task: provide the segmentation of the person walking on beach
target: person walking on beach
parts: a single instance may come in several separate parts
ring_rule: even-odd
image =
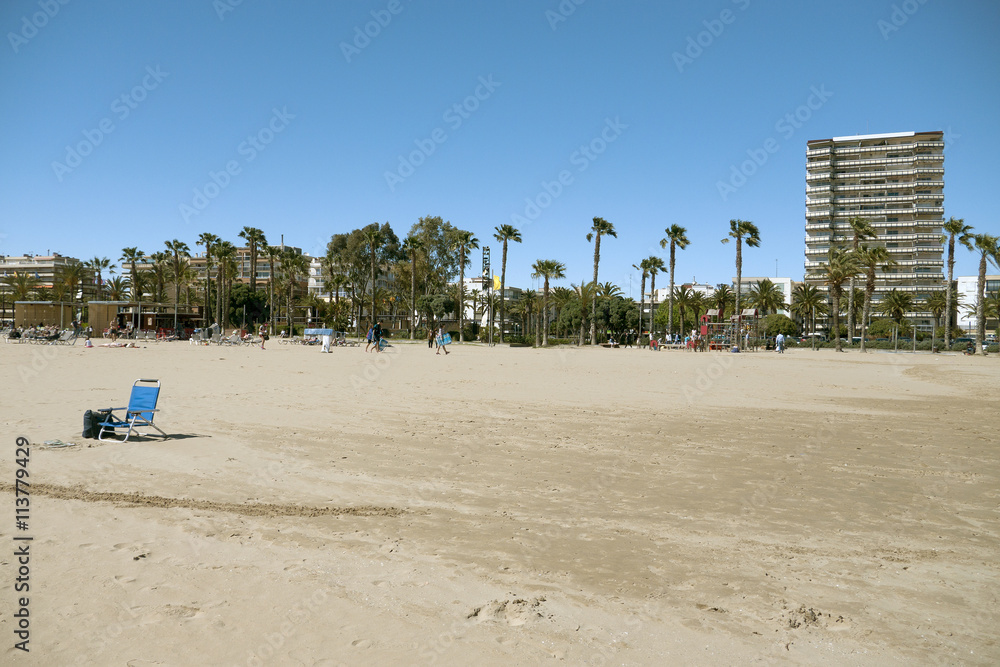
[[[372,341],[374,345],[375,350],[376,354],[381,352],[381,341],[383,333],[380,321],[376,321],[376,323],[372,330]]]
[[[443,326],[437,329],[437,336],[438,350],[435,354],[440,354],[441,350],[443,349],[446,355],[449,354],[445,343]]]
[[[433,323],[429,323],[427,331],[427,340],[429,350],[435,346],[435,339],[436,335],[435,330]]]
[[[366,336],[367,342],[365,352],[369,352],[372,343],[373,337],[373,327],[369,324]]]
[[[778,333],[776,337],[776,349],[779,354],[783,354],[784,350],[785,338],[782,333]]]
[[[265,349],[265,343],[268,339],[267,328],[266,324],[262,323],[259,327],[259,335],[261,339],[260,349]]]

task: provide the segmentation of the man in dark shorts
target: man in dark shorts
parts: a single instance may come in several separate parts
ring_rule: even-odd
[[[372,331],[372,337],[376,352],[381,352],[381,345],[380,345],[383,333],[380,321],[376,321],[376,323]]]

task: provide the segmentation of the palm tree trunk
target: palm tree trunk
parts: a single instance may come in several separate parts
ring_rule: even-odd
[[[669,293],[668,330],[669,335],[673,336],[673,316],[674,294],[675,246],[675,242],[671,240],[670,246],[669,265],[670,276]],[[722,314],[724,315],[724,309]]]
[[[542,343],[543,347],[548,345],[549,314],[548,305],[549,281],[547,275],[544,282],[543,301],[543,309],[542,318],[543,324]]]
[[[637,341],[637,345],[641,339],[644,327],[644,302],[645,280],[645,274],[643,273],[641,282],[640,308],[639,313],[640,317],[639,322],[639,329]]]
[[[413,255],[411,265],[411,303],[410,316],[411,322],[410,339],[415,340],[416,319],[417,320],[415,305],[416,295],[416,281],[415,277],[416,267],[416,251],[412,249]]]
[[[593,276],[593,289],[591,321],[590,331],[591,345],[596,345],[596,311],[598,275],[600,252],[600,247],[601,233],[596,233],[595,238],[594,267]]]
[[[832,295],[833,300],[834,322],[833,324],[836,338],[836,352],[842,352],[839,324],[839,314],[840,296],[839,292],[834,292]]]
[[[499,339],[502,344],[504,341],[504,329],[505,307],[505,279],[507,255],[508,243],[506,237],[503,242],[500,296],[499,311],[500,309],[500,326]]]
[[[741,252],[742,240],[741,236],[736,236],[736,278],[735,301],[735,311],[737,327],[737,347],[742,351],[742,342],[743,340],[742,329],[741,286],[741,281],[742,259]]]
[[[981,255],[977,285],[977,295],[976,310],[977,324],[976,347],[976,354],[983,354],[983,343],[985,336],[985,327],[986,321],[984,316],[985,296],[985,279],[987,268],[987,255],[985,251],[982,251]]]
[[[866,353],[866,346],[867,324],[870,315],[871,301],[871,295],[866,288],[862,317],[861,328],[861,334],[860,353]]]
[[[464,276],[465,254],[465,249],[463,245],[460,250],[460,279],[458,287],[458,295],[459,337],[459,342],[464,342]]]
[[[948,281],[946,287],[946,302],[945,325],[945,350],[950,349],[951,343],[952,289],[952,285],[954,266],[955,261],[954,256],[955,244],[954,246],[955,239],[954,234],[949,235],[948,256]]]

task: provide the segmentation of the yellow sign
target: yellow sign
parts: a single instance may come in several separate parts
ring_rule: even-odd
[[[493,289],[495,290],[499,290],[501,286],[500,282],[500,278],[494,274],[493,279]]]

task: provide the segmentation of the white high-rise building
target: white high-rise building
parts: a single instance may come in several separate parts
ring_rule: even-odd
[[[875,301],[891,289],[913,293],[918,307],[906,316],[922,330],[930,331],[933,318],[919,304],[935,290],[944,290],[942,227],[944,219],[944,144],[942,131],[861,135],[809,141],[807,145],[805,267],[805,282],[824,288],[822,274],[831,247],[850,247],[853,235],[848,220],[854,217],[866,218],[877,233],[877,238],[864,241],[867,245],[880,245],[888,249],[897,265],[876,274]]]

